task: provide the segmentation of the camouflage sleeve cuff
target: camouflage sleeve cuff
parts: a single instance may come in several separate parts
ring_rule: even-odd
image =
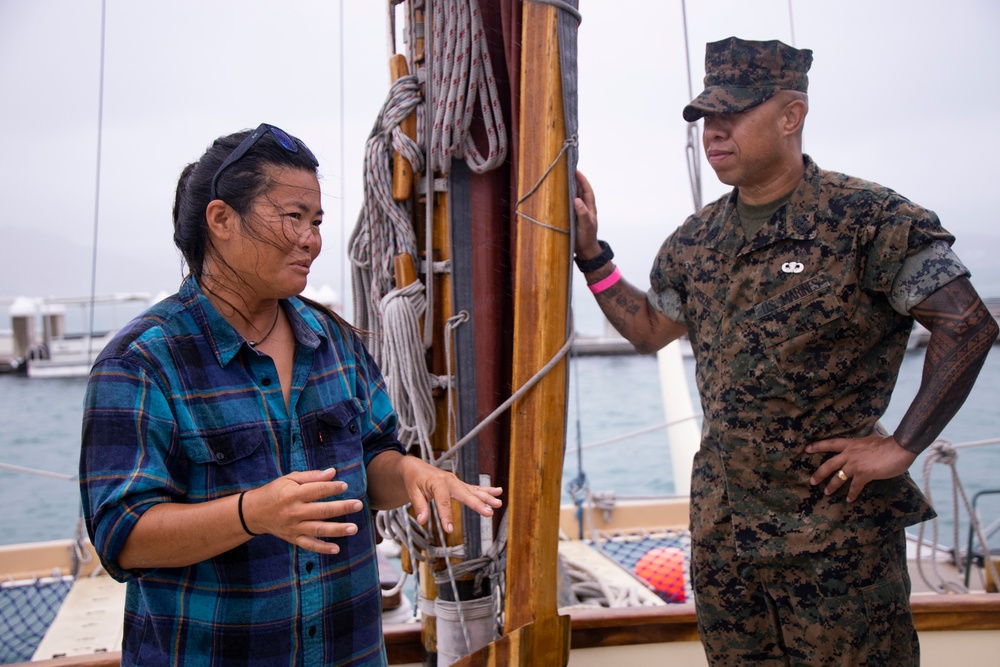
[[[668,288],[658,292],[651,288],[647,291],[647,300],[653,308],[675,322],[682,323],[686,323],[682,309],[680,296],[675,290]]]
[[[895,311],[907,316],[911,309],[937,290],[958,278],[970,275],[969,271],[957,256],[946,241],[935,241],[925,248],[906,258],[894,280],[889,295],[889,300]]]

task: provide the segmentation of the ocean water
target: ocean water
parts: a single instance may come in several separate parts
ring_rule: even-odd
[[[76,477],[85,379],[41,380],[15,375],[0,375],[0,464],[15,465],[62,476],[58,478],[0,469],[0,545],[72,537],[81,510]],[[618,497],[672,494],[674,490],[669,448],[664,429],[657,429],[616,443],[593,448],[592,444],[664,423],[656,358],[647,356],[585,357],[571,360],[567,431],[568,453],[564,468],[564,488],[578,475],[580,462],[592,492],[614,491]],[[972,394],[942,436],[956,444],[1000,436],[1000,349],[994,348]],[[955,468],[968,496],[986,489],[1000,489],[1000,445],[960,449]],[[884,421],[890,430],[895,427],[918,388],[924,355],[919,351],[906,354],[894,396]],[[939,542],[952,545],[952,470],[938,464],[931,472],[930,494],[942,518]],[[1000,496],[982,502],[983,512],[993,518],[1000,516]],[[910,470],[923,489],[923,454]],[[689,390],[694,398],[693,361],[687,360]],[[960,521],[962,545],[967,524]],[[574,450],[580,442],[583,446],[579,456]],[[570,495],[564,491],[563,502],[570,502]]]

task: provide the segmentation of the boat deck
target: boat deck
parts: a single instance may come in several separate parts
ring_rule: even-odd
[[[56,616],[36,650],[32,659],[37,660],[115,652],[121,650],[122,640],[122,621],[125,599],[125,585],[104,574],[79,578],[75,580]]]

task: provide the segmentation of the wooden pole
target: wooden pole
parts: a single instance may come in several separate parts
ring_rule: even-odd
[[[514,353],[512,387],[521,387],[558,353],[566,341],[570,255],[568,175],[566,161],[561,159],[546,177],[545,172],[561,153],[565,139],[557,10],[553,5],[524,2],[522,24],[521,97],[518,176],[519,200],[539,182],[538,188],[519,205],[514,258]],[[505,636],[455,664],[464,667],[496,665],[567,665],[569,653],[569,617],[557,615],[558,526],[565,433],[567,363],[564,359],[512,407],[511,428],[505,619]]]
[[[413,177],[412,166],[409,161],[398,152],[393,151],[393,179],[392,196],[397,201],[404,201],[411,198]],[[409,75],[408,68],[405,56],[397,54],[390,57],[390,78],[394,82],[403,76]],[[403,120],[400,127],[406,135],[412,139],[416,139],[416,113],[414,110]]]
[[[539,188],[519,205],[515,259],[514,356],[512,387],[521,387],[559,351],[566,341],[570,255],[568,174],[565,160],[560,160],[546,177],[545,172],[559,156],[566,138],[562,94],[557,7],[528,1],[524,6],[522,24],[521,106],[519,199],[540,180]],[[558,523],[565,435],[567,364],[565,358],[520,401],[513,406],[511,433],[511,463],[507,591],[505,622],[511,629],[556,616]],[[559,665],[556,661],[541,661],[535,664]],[[543,222],[547,228],[530,221]]]

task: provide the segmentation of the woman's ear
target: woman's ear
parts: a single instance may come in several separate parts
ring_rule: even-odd
[[[222,241],[230,239],[235,234],[238,221],[238,217],[233,209],[227,204],[221,200],[215,199],[210,202],[206,209],[206,218],[209,235],[213,238]]]

